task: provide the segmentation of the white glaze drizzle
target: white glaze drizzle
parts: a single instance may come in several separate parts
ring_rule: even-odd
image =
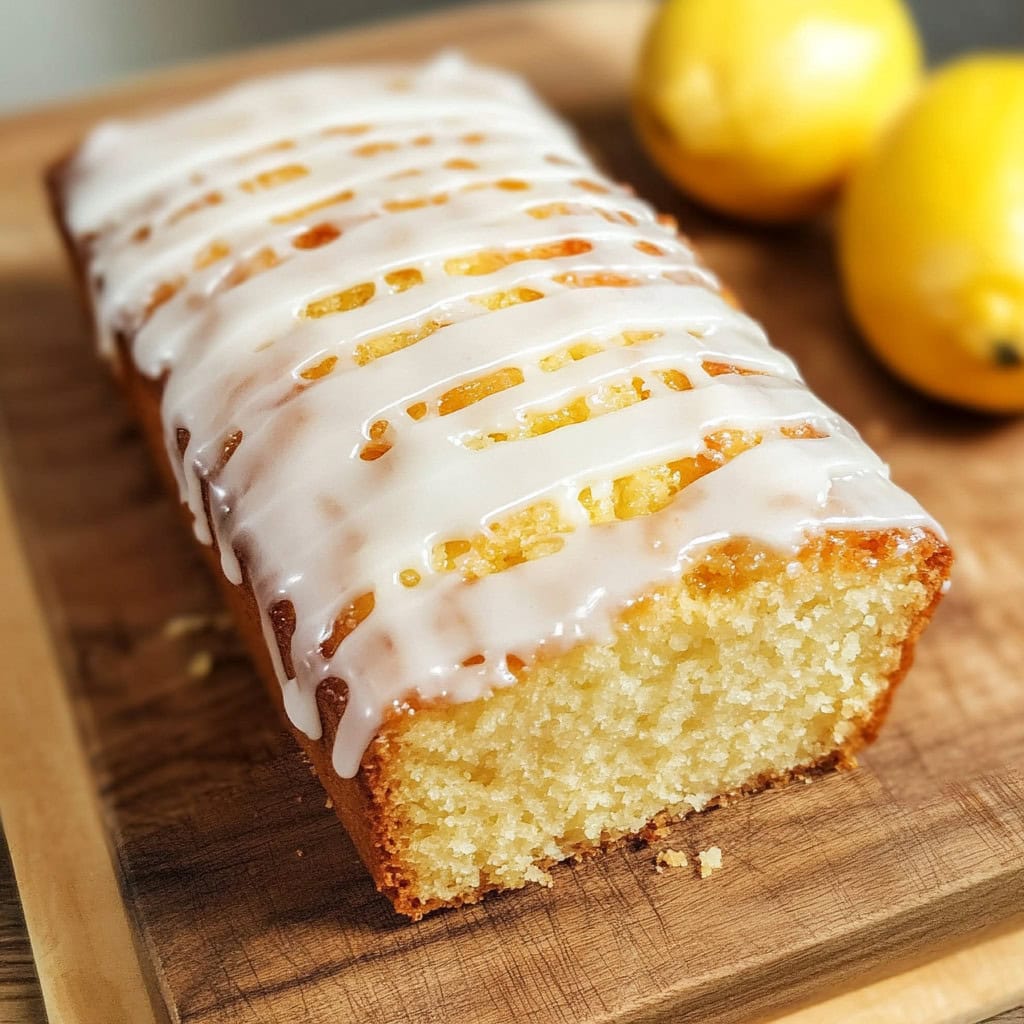
[[[720,298],[715,279],[650,208],[595,170],[567,129],[514,77],[444,56],[422,67],[319,70],[249,83],[198,105],[145,121],[100,126],[69,167],[66,216],[73,235],[87,246],[99,337],[109,354],[120,331],[140,372],[164,380],[162,411],[168,451],[201,539],[218,545],[228,578],[242,580],[235,552],[242,551],[290,717],[311,738],[321,735],[316,689],[327,676],[345,680],[350,696],[333,745],[335,770],[351,777],[387,711],[411,697],[468,701],[515,681],[506,661],[610,639],[621,611],[639,596],[673,580],[711,542],[740,535],[794,553],[815,531],[939,528],[888,476],[886,468],[841,418],[808,393],[790,359],[770,346],[759,326]],[[765,440],[685,488],[660,512],[623,521],[591,526],[579,493],[650,466],[696,456],[709,433],[722,428],[762,430]],[[476,535],[509,513],[553,500],[571,526],[559,551],[466,584],[458,572],[432,571],[433,545]],[[522,426],[526,418],[638,376],[651,394],[637,404],[535,437],[473,448],[467,441]],[[585,252],[519,260],[476,277],[449,274],[444,262],[474,254],[568,243]],[[522,371],[522,382],[442,417],[435,410],[441,394],[508,366]],[[391,331],[414,331],[430,321],[443,324],[414,344],[359,366],[360,345]],[[375,608],[327,657],[320,648],[340,611],[372,591]],[[291,679],[283,669],[268,612],[281,599],[295,606]],[[369,283],[376,293],[365,305],[318,318],[302,316],[310,302]],[[604,349],[547,373],[540,361],[585,339]],[[390,450],[372,462],[359,457],[377,421],[387,421]],[[270,250],[278,264],[236,284],[230,276],[242,261]],[[316,248],[296,249],[295,237],[321,224],[341,235]],[[481,301],[510,289],[530,289],[531,301],[491,310]],[[414,267],[423,282],[393,294],[385,275]],[[576,287],[579,274],[622,274],[630,284]],[[162,281],[184,285],[147,318],[146,305]],[[825,438],[783,438],[780,428],[811,423]],[[192,263],[214,242],[230,253],[198,271]],[[660,381],[663,371],[683,372],[693,389],[678,392]],[[709,374],[706,362],[743,367],[759,375]],[[223,466],[224,441],[238,430],[243,439]],[[336,362],[319,380],[302,376],[327,358]],[[419,586],[402,586],[397,575],[410,568],[421,574]],[[300,170],[267,188],[259,184],[289,166]],[[623,331],[650,333],[641,344],[622,345]],[[435,409],[418,420],[405,411],[416,402]],[[420,208],[388,209],[411,198],[432,200]],[[557,211],[541,219],[527,211],[553,204]]]

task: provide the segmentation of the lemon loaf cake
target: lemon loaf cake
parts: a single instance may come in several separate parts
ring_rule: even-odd
[[[380,889],[409,917],[548,878],[548,866],[772,782],[843,764],[875,734],[948,576],[951,554],[936,523],[900,488],[850,426],[809,392],[791,361],[733,304],[672,223],[594,167],[572,134],[517,78],[445,56],[422,66],[315,70],[244,84],[199,104],[144,120],[103,124],[50,175],[55,207],[95,319],[100,348],[118,372],[220,578],[259,667]]]

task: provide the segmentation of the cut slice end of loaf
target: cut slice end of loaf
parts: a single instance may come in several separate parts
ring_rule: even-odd
[[[388,721],[363,760],[361,806],[339,805],[343,820],[369,812],[373,833],[366,835],[366,821],[348,821],[381,888],[400,912],[416,918],[438,907],[474,902],[488,892],[542,881],[550,864],[642,832],[649,822],[683,818],[730,795],[852,761],[852,753],[873,738],[888,707],[893,689],[910,665],[913,644],[939,597],[951,561],[948,547],[926,530],[828,534],[811,541],[793,558],[735,539],[709,550],[676,584],[652,593],[625,611],[609,643],[582,645],[522,670],[518,684],[471,703],[413,709]]]

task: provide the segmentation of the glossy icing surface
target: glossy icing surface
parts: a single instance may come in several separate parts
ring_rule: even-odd
[[[102,347],[112,356],[121,348],[143,374],[163,381],[162,413],[168,451],[201,540],[218,545],[228,578],[252,583],[292,721],[314,739],[321,734],[315,692],[325,677],[345,680],[349,698],[335,741],[335,768],[350,777],[388,710],[412,698],[466,701],[515,682],[514,669],[542,653],[609,639],[623,609],[651,588],[671,582],[710,542],[744,536],[794,553],[809,534],[823,529],[938,528],[843,420],[808,392],[789,358],[771,347],[759,326],[727,303],[688,245],[645,204],[595,169],[570,132],[514,77],[443,57],[421,67],[318,70],[248,84],[195,106],[148,120],[100,126],[77,153],[67,177],[66,222],[86,255]],[[492,571],[469,570],[466,558],[520,513],[540,509],[556,526]],[[621,482],[656,466],[678,473],[704,467],[651,514],[608,513]],[[757,438],[730,457],[709,458],[708,438],[724,430]]]

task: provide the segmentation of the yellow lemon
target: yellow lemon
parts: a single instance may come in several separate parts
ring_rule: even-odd
[[[972,407],[996,411],[1024,411],[1024,57],[991,55],[965,59],[941,70],[853,176],[841,208],[839,223],[840,262],[847,297],[855,317],[876,352],[898,375],[932,395]]]
[[[641,53],[634,89],[634,114],[639,134],[657,164],[669,178],[707,204],[731,214],[765,222],[784,221],[806,216],[821,207],[920,83],[921,47],[912,21],[900,0],[668,0],[655,16]]]

